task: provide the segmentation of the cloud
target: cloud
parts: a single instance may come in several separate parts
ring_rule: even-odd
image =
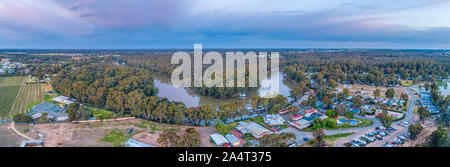
[[[411,10],[429,10],[436,6],[446,5],[448,1],[439,0],[431,1],[418,0],[413,2],[402,0],[396,3],[386,0],[382,0],[374,2],[366,0],[345,2],[333,0],[327,0],[323,3],[308,1],[297,1],[281,0],[281,2],[254,0],[243,1],[235,0],[224,1],[204,0],[58,0],[53,0],[0,0],[0,36],[6,37],[7,42],[14,41],[19,44],[41,43],[47,45],[63,46],[98,47],[165,47],[191,47],[194,42],[200,42],[214,46],[268,46],[279,47],[300,45],[305,46],[350,46],[399,46],[444,46],[450,44],[450,25],[444,20],[419,29],[400,21],[416,18],[407,12]],[[432,20],[437,18],[430,16],[424,18]]]

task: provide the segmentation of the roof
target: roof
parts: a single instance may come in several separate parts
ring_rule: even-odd
[[[226,134],[225,137],[231,144],[236,143],[238,143],[240,141],[237,137],[232,134]]]
[[[279,114],[269,114],[264,117],[264,122],[267,124],[272,126],[283,125],[285,121],[284,120]]]
[[[272,134],[273,132],[265,128],[259,124],[254,122],[240,122],[240,125],[248,130],[248,132],[252,133],[252,134],[255,138],[259,138],[263,136],[268,134]]]
[[[70,104],[74,103],[75,100],[72,99],[68,97],[64,96],[60,96],[52,98],[52,100],[60,103]]]
[[[33,115],[37,113],[47,113],[50,118],[65,117],[69,116],[67,115],[69,114],[65,113],[64,109],[51,103],[45,102],[38,104],[32,107],[31,111],[29,114],[29,115]]]
[[[304,117],[302,116],[304,115],[299,114],[298,115],[294,115],[293,118],[293,120],[298,120]]]
[[[143,143],[133,139],[128,139],[125,143],[126,146],[129,147],[155,147],[155,146]]]
[[[217,145],[219,146],[223,145],[227,143],[229,143],[227,139],[223,136],[217,133],[210,135],[211,140]]]
[[[310,121],[303,119],[293,122],[290,122],[291,125],[299,129],[303,129],[309,126],[310,125]]]

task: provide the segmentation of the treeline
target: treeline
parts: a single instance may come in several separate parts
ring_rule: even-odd
[[[209,121],[218,118],[224,120],[249,113],[244,107],[245,104],[241,102],[229,103],[223,103],[217,108],[208,105],[197,107],[186,108],[183,103],[170,101],[166,98],[160,98],[156,96],[158,91],[153,85],[153,81],[149,71],[142,69],[132,68],[121,65],[99,63],[83,66],[75,69],[71,68],[67,68],[63,70],[53,79],[52,84],[55,90],[63,95],[75,98],[78,102],[101,108],[106,108],[122,116],[126,115],[144,119],[167,123],[196,125],[207,124],[203,121]],[[91,115],[82,107],[73,104],[70,108],[70,119],[73,120],[85,119]]]
[[[313,79],[319,85],[333,80],[339,83],[350,84],[371,84],[379,86],[385,86],[398,84],[398,79],[407,80],[412,80],[416,83],[423,81],[434,81],[437,79],[444,79],[449,76],[450,66],[450,61],[446,55],[442,55],[434,52],[410,52],[378,50],[354,51],[324,51],[298,52],[286,52],[282,61],[283,66],[288,78],[298,82],[305,81],[309,78]]]
[[[134,67],[141,68],[152,71],[154,73],[167,77],[171,77],[172,71],[179,65],[174,65],[170,64],[171,60],[171,56],[174,52],[156,52],[151,54],[139,54],[135,55],[123,56],[119,58],[119,62],[123,62],[129,66]],[[246,83],[244,87],[226,87],[226,84],[221,87],[207,87],[203,85],[202,87],[191,87],[192,90],[202,95],[217,98],[226,98],[235,97],[242,93],[247,93],[253,91],[257,89],[257,87],[248,87],[249,80],[248,65],[245,68],[245,79]],[[224,70],[223,73],[224,80],[224,84],[226,79],[226,71]],[[203,65],[203,71],[207,69],[210,65]],[[234,68],[235,74],[235,84],[237,80],[236,75],[237,70],[238,69]],[[196,76],[192,76],[193,79]],[[193,58],[190,59],[193,61]],[[225,70],[225,63],[224,66]]]

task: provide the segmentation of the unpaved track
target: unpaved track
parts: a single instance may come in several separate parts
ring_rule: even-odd
[[[34,140],[34,139],[28,136],[27,136],[24,134],[16,130],[15,126],[15,122],[13,121],[10,126],[10,127],[15,133],[24,138],[28,140]]]

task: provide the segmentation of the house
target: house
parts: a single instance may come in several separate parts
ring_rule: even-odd
[[[240,139],[239,139],[235,136],[232,134],[226,134],[225,137],[231,144],[233,147],[239,146],[241,143],[240,144]]]
[[[303,115],[299,114],[295,115],[291,118],[295,121],[299,120],[303,118]]]
[[[53,101],[63,104],[67,104],[67,105],[71,104],[75,102],[75,100],[68,97],[63,96],[60,96],[52,98],[52,102]]]
[[[305,120],[306,119],[302,119],[294,122],[289,122],[289,124],[296,128],[300,130],[308,127],[311,125],[311,121]]]
[[[239,122],[239,127],[244,129],[244,128],[256,138],[260,138],[265,135],[272,134],[273,134],[273,132],[267,129],[261,125],[257,123],[253,122]]]
[[[285,121],[279,114],[269,114],[265,116],[264,117],[264,121],[267,125],[272,126],[279,126],[284,125]]]
[[[213,143],[217,146],[224,146],[225,144],[229,144],[228,140],[222,135],[217,133],[210,135],[210,138]]]
[[[289,108],[283,108],[285,109],[280,109],[279,112],[279,114],[285,114],[289,112]]]

